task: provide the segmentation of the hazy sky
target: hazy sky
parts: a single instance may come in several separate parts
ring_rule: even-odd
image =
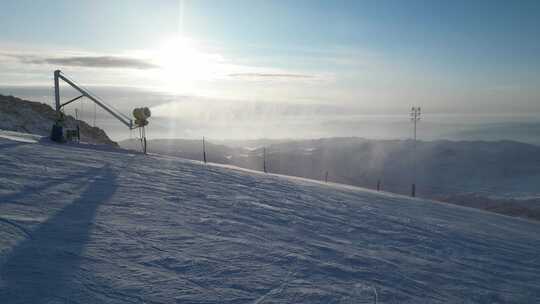
[[[180,112],[196,112],[218,104],[218,109],[237,107],[244,102],[271,104],[277,107],[293,107],[324,109],[318,114],[341,112],[348,114],[406,114],[412,104],[419,104],[432,113],[540,113],[540,1],[288,1],[43,1],[3,0],[0,11],[0,85],[52,85],[52,71],[58,67],[84,84],[137,87],[192,98],[190,103],[178,103],[179,98],[152,108],[157,115],[174,117]]]

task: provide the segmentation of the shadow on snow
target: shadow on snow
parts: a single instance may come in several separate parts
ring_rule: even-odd
[[[0,267],[0,303],[41,303],[48,302],[55,298],[63,302],[69,300],[70,288],[69,284],[73,279],[76,271],[79,266],[83,249],[90,239],[90,234],[97,208],[112,197],[116,189],[116,175],[110,167],[104,166],[98,174],[96,179],[90,183],[79,199],[68,205],[39,226],[36,230],[32,231],[32,239],[28,239],[16,246]]]

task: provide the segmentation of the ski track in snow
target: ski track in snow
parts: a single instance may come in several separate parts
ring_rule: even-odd
[[[0,303],[360,303],[414,303],[540,303],[540,224],[462,207],[365,190],[239,170],[156,155],[144,155],[38,142],[0,139]]]

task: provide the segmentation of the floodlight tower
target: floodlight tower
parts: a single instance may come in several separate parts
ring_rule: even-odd
[[[411,189],[411,196],[415,198],[416,192],[416,175],[417,171],[416,166],[416,157],[417,135],[417,123],[420,121],[421,117],[421,109],[422,108],[413,106],[411,109],[410,118],[413,123],[414,143],[413,141],[414,146],[413,157],[413,181]]]

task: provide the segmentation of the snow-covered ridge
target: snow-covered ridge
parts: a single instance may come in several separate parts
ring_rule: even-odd
[[[0,129],[5,130],[35,134],[43,136],[49,136],[51,128],[55,119],[55,111],[49,105],[41,103],[20,99],[16,97],[0,95]],[[81,136],[81,140],[88,143],[99,144],[107,144],[117,146],[115,142],[111,140],[103,130],[97,127],[92,127],[83,121],[79,121]],[[67,114],[65,123],[68,128],[75,128],[78,122],[71,116]]]
[[[349,188],[238,170],[156,155],[147,156],[120,151],[100,151],[74,146],[14,141],[0,137],[0,303],[535,303],[540,301],[540,224],[472,209],[355,188]]]

